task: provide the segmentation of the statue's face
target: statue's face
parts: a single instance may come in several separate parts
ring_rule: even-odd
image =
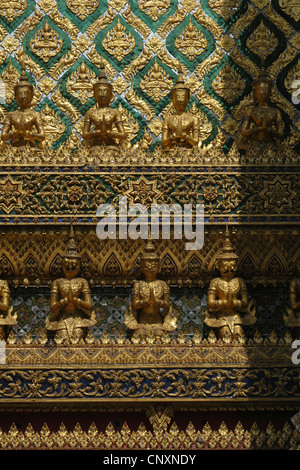
[[[111,88],[109,87],[104,84],[102,85],[97,85],[94,90],[94,94],[95,100],[100,106],[107,106],[109,103],[111,99],[112,95]]]
[[[271,91],[271,87],[269,83],[265,82],[260,82],[256,84],[255,84],[253,92],[254,94],[254,96],[258,102],[266,102],[270,99]]]
[[[147,279],[155,279],[159,271],[159,262],[156,260],[143,260],[142,263],[142,269]]]
[[[235,276],[237,269],[237,264],[235,260],[220,260],[218,264],[218,268],[222,277],[227,278],[232,278]]]
[[[184,89],[178,89],[174,90],[172,95],[172,99],[174,106],[177,111],[184,111],[189,101],[189,91]]]
[[[78,276],[80,269],[80,261],[79,259],[69,258],[64,258],[62,263],[62,267],[65,277],[69,278],[73,278]]]
[[[15,96],[19,107],[24,109],[30,107],[33,95],[33,93],[30,87],[28,86],[22,86],[16,88]]]

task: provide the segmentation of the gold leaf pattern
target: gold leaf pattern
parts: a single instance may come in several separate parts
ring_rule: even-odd
[[[102,44],[104,48],[108,53],[112,55],[119,61],[120,61],[134,49],[136,43],[134,38],[130,31],[127,34],[126,27],[122,25],[119,19],[118,20],[116,26],[111,29],[107,34],[105,38],[103,39]]]
[[[175,47],[184,55],[191,61],[195,60],[196,57],[206,50],[207,46],[207,40],[204,35],[201,31],[199,32],[190,19],[189,23],[184,29],[180,35],[176,38],[175,43]]]

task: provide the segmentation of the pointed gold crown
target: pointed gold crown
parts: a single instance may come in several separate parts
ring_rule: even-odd
[[[178,69],[178,73],[176,85],[171,89],[172,94],[175,90],[180,89],[184,89],[188,91],[190,96],[190,88],[186,85],[184,80],[183,77],[182,66],[179,62]]]
[[[260,71],[257,77],[253,82],[253,86],[257,84],[262,82],[266,82],[272,85],[272,81],[270,77],[267,72],[264,61],[262,59],[261,62]]]
[[[112,85],[107,79],[105,72],[105,65],[103,61],[103,58],[101,57],[99,69],[100,69],[99,75],[97,80],[94,84],[94,88],[99,85],[105,85],[111,88],[111,89],[113,88]]]
[[[238,259],[238,255],[236,254],[232,244],[230,240],[230,235],[229,230],[227,224],[226,226],[226,230],[222,248],[220,253],[218,257],[218,260],[236,260]]]
[[[80,255],[78,251],[75,237],[74,233],[73,224],[71,223],[70,231],[68,241],[67,248],[65,253],[64,258],[73,258],[80,259]]]
[[[22,87],[26,86],[30,88],[33,92],[34,87],[33,86],[29,81],[25,70],[24,66],[22,66],[22,71],[18,81],[16,85],[15,84],[15,89],[19,88],[17,87]]]
[[[150,234],[149,232],[148,239],[145,245],[144,250],[142,257],[142,260],[154,260],[159,261],[159,258],[156,252],[156,250],[151,238]]]

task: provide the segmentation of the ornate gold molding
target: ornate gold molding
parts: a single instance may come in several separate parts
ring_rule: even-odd
[[[294,450],[299,450],[299,434],[290,422],[285,422],[278,430],[271,422],[267,425],[260,426],[254,421],[249,427],[245,426],[239,421],[232,430],[224,420],[218,429],[213,429],[212,424],[207,423],[200,430],[191,420],[187,427],[182,428],[175,418],[168,427],[168,422],[163,431],[154,424],[152,430],[148,430],[144,423],[140,422],[137,430],[132,430],[125,420],[120,428],[116,428],[112,422],[108,423],[102,432],[93,422],[85,432],[79,422],[71,430],[67,425],[62,422],[57,430],[53,430],[50,423],[45,422],[39,430],[29,423],[24,431],[20,431],[14,422],[6,433],[0,429],[0,450],[18,450],[33,449],[44,450],[75,449],[120,450],[195,450],[238,450],[242,449],[249,450],[281,450],[285,449]]]

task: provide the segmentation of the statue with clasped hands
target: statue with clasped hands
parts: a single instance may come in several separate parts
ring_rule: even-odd
[[[230,241],[228,228],[226,226],[226,233],[221,252],[218,257],[217,262],[217,267],[220,273],[220,277],[214,278],[210,283],[208,292],[206,316],[204,321],[209,326],[218,330],[218,336],[222,339],[227,337],[232,339],[244,336],[243,326],[251,325],[256,323],[255,308],[249,300],[245,282],[241,277],[236,277],[238,256],[235,253]]]
[[[52,283],[50,303],[50,313],[47,319],[46,326],[48,330],[56,331],[55,340],[57,344],[63,344],[76,343],[85,338],[87,328],[94,325],[96,322],[95,313],[92,309],[92,303],[90,289],[87,279],[79,277],[80,265],[80,256],[77,249],[72,225],[71,227],[67,249],[62,262],[62,267],[64,274],[64,278],[57,279]]]
[[[176,148],[186,151],[190,151],[193,147],[198,146],[199,140],[199,121],[198,117],[186,112],[186,108],[190,99],[190,95],[191,93],[189,87],[184,83],[181,65],[179,67],[177,82],[171,91],[172,103],[175,110],[175,114],[171,114],[162,122],[162,145],[165,151],[169,151]]]
[[[284,127],[282,117],[280,112],[278,109],[271,105],[270,101],[272,88],[272,82],[266,73],[264,67],[258,77],[252,84],[254,105],[247,109],[245,113],[241,129],[241,134],[246,145],[246,149],[248,147],[264,149],[272,148],[277,149],[280,141],[283,137],[284,133],[283,131]],[[241,148],[243,148],[244,143],[241,143]]]
[[[96,106],[89,110],[85,115],[83,131],[83,138],[90,149],[91,153],[95,155],[100,152],[100,148],[104,147],[105,151],[114,153],[119,149],[120,143],[126,140],[126,135],[121,113],[118,109],[114,109],[109,106],[113,96],[113,86],[107,80],[105,73],[105,67],[102,59],[100,67],[100,73],[97,81],[93,84],[94,96],[96,102]]]
[[[149,238],[144,251],[141,261],[141,268],[146,279],[134,282],[132,293],[132,301],[128,310],[125,314],[125,324],[129,329],[134,330],[134,336],[145,337],[148,335],[160,336],[168,332],[176,329],[177,320],[170,304],[170,298],[169,287],[165,281],[157,279],[160,265],[159,258],[156,253],[154,246],[150,238]]]
[[[2,143],[10,142],[12,146],[18,148],[28,146],[32,148],[41,148],[45,138],[44,126],[41,114],[31,108],[31,104],[33,97],[34,89],[33,85],[29,82],[24,68],[23,68],[18,82],[15,86],[15,96],[18,106],[17,110],[8,112],[3,124],[1,137]]]

